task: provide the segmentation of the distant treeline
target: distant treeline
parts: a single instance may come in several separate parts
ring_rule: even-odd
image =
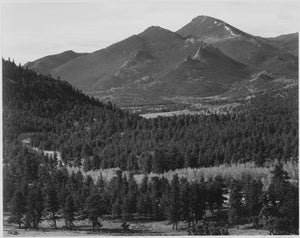
[[[81,93],[66,82],[54,79],[50,76],[39,75],[33,71],[16,65],[12,62],[3,60],[3,101],[4,163],[11,163],[16,153],[14,148],[20,143],[18,137],[24,133],[30,133],[31,145],[43,149],[60,151],[65,162],[70,163],[74,166],[83,166],[86,171],[102,168],[117,168],[144,173],[154,172],[159,173],[170,170],[189,167],[193,168],[253,161],[259,166],[263,166],[266,162],[275,160],[284,161],[298,157],[298,98],[297,89],[287,89],[277,92],[263,93],[247,102],[241,110],[232,114],[220,115],[189,115],[157,118],[148,120],[121,110],[110,103],[102,103]]]

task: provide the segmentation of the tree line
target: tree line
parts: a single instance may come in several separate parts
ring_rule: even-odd
[[[231,179],[225,181],[219,176],[206,180],[202,179],[197,182],[190,182],[185,178],[180,178],[175,173],[171,181],[163,177],[155,177],[149,178],[146,173],[139,185],[131,172],[127,177],[121,170],[117,170],[116,175],[109,181],[105,181],[101,175],[96,183],[88,176],[84,177],[80,171],[69,174],[65,167],[58,167],[55,162],[41,156],[35,166],[20,168],[20,173],[16,177],[9,200],[4,208],[11,213],[9,221],[18,224],[20,228],[29,228],[38,229],[40,223],[45,219],[53,220],[53,228],[57,228],[56,221],[64,218],[66,229],[74,230],[74,221],[88,219],[93,230],[102,228],[101,219],[120,219],[125,222],[135,219],[168,220],[173,229],[177,229],[178,223],[182,222],[187,224],[187,230],[195,234],[199,234],[199,228],[205,220],[214,220],[222,229],[229,225],[237,225],[252,221],[254,227],[267,229],[273,234],[297,234],[299,218],[298,206],[298,184],[289,183],[289,178],[279,163],[272,172],[273,176],[269,188],[265,192],[260,181],[246,176],[239,181]]]

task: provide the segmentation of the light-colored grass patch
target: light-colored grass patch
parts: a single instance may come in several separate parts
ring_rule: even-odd
[[[149,178],[157,176],[158,177],[164,177],[170,181],[171,181],[174,174],[177,173],[179,177],[185,177],[190,182],[196,181],[200,181],[203,176],[206,182],[209,178],[215,178],[216,176],[220,176],[226,181],[231,179],[240,180],[245,177],[251,177],[257,180],[260,180],[264,186],[264,189],[267,189],[271,181],[272,177],[271,171],[274,169],[274,165],[270,165],[267,167],[258,167],[253,163],[240,163],[242,164],[221,165],[212,167],[202,168],[186,168],[174,170],[163,173],[152,173],[147,174]],[[102,174],[103,180],[109,181],[116,175],[116,171],[121,169],[117,168],[105,169],[93,170],[85,172],[81,168],[75,167],[68,167],[68,170],[70,173],[80,171],[82,172],[83,176],[89,175],[94,181],[96,183]],[[289,175],[291,179],[291,182],[298,182],[298,163],[295,161],[290,161],[282,165],[284,169]],[[140,184],[145,174],[136,174],[134,176],[138,184]],[[123,174],[129,175],[129,171],[124,171]]]

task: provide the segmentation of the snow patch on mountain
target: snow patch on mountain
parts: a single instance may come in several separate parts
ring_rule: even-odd
[[[234,34],[233,32],[230,27],[229,27],[225,25],[224,24],[225,29],[233,36],[236,36],[235,32]]]

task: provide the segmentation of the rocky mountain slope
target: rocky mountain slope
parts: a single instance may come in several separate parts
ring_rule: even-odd
[[[199,95],[206,96],[217,95],[225,92],[230,89],[231,85],[236,81],[240,81],[248,77],[249,73],[249,70],[247,66],[236,61],[223,54],[219,49],[205,43],[204,42],[193,57],[189,56],[174,69],[164,76],[159,87],[155,90],[161,92],[161,95],[167,96],[172,95],[190,95],[195,96]]]
[[[289,52],[286,48],[280,47],[280,42],[285,41],[279,37],[278,44],[274,44],[274,41],[267,38],[258,37],[244,32],[218,19],[207,16],[198,16],[189,23],[177,31],[177,33],[185,37],[195,40],[203,40],[219,48],[222,52],[235,60],[250,66],[264,70],[270,70],[278,74],[284,74],[288,73],[293,74],[297,74],[298,61],[296,57]]]
[[[198,16],[176,32],[169,31],[158,26],[151,26],[144,31],[112,45],[104,49],[88,54],[79,54],[72,52],[66,52],[57,55],[44,57],[34,62],[24,65],[39,72],[51,74],[69,82],[87,93],[100,98],[107,97],[117,103],[121,101],[128,101],[128,105],[134,105],[133,101],[146,100],[148,104],[158,104],[160,99],[173,95],[181,97],[195,97],[216,96],[228,91],[236,90],[236,85],[243,85],[251,80],[255,74],[265,71],[272,74],[275,79],[283,78],[294,79],[298,78],[298,58],[296,54],[298,34],[285,35],[274,38],[263,38],[246,33],[218,19],[207,16]],[[268,90],[269,86],[260,87],[260,90]],[[286,86],[285,82],[282,86]]]

